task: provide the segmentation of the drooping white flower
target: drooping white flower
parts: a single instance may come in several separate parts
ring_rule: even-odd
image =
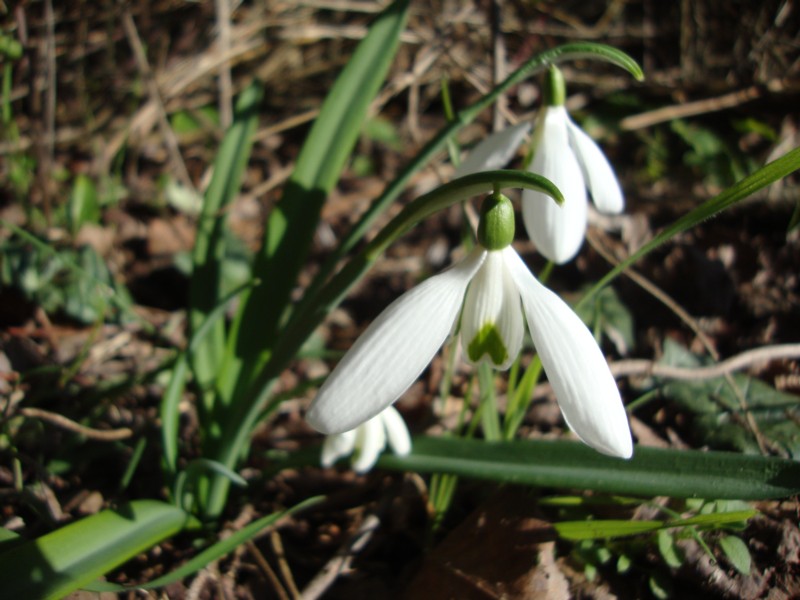
[[[537,121],[533,137],[534,155],[528,170],[547,178],[559,188],[566,200],[561,206],[554,204],[548,196],[533,190],[523,190],[522,212],[526,230],[539,251],[551,261],[561,264],[573,259],[581,247],[586,233],[588,206],[587,188],[599,212],[618,215],[624,208],[623,194],[612,168],[599,146],[571,119],[563,105],[564,98],[563,79],[559,70],[552,66],[544,91],[546,102]],[[508,128],[488,137],[476,146],[456,172],[462,175],[503,167],[513,156],[526,134],[524,124]]]
[[[321,463],[323,467],[330,467],[340,458],[353,454],[352,465],[353,470],[359,473],[364,473],[371,469],[386,446],[387,442],[394,453],[401,456],[407,455],[411,449],[411,441],[408,429],[400,413],[393,406],[388,406],[383,411],[355,428],[344,432],[328,435],[324,441],[321,453]]]
[[[370,325],[336,367],[321,388],[306,416],[307,421],[322,433],[331,434],[347,431],[371,419],[396,401],[419,376],[450,334],[460,314],[462,343],[467,357],[473,362],[487,361],[497,368],[508,368],[520,351],[525,320],[565,419],[580,439],[603,454],[627,458],[632,455],[632,441],[626,415],[616,383],[593,336],[577,315],[556,295],[537,281],[510,245],[513,234],[513,209],[505,196],[494,194],[484,202],[478,238],[480,243],[463,260],[444,272],[425,281],[396,300]],[[481,235],[490,199],[511,218],[510,236]]]
[[[622,212],[624,205],[621,189],[610,165],[599,147],[570,119],[565,106],[544,106],[534,135],[536,147],[529,170],[550,179],[561,191],[565,200],[561,206],[554,204],[550,198],[533,190],[524,190],[522,198],[522,213],[527,232],[541,253],[549,259],[560,264],[571,260],[579,251],[584,241],[587,224],[588,205],[587,188],[598,210],[604,213],[617,214]]]

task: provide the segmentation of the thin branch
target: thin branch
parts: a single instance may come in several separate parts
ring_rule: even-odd
[[[220,119],[223,129],[227,129],[231,125],[233,118],[233,110],[232,106],[233,88],[230,66],[230,62],[226,61],[221,66],[219,72],[219,86],[220,96],[219,100],[220,110]],[[219,49],[222,54],[228,54],[231,49],[231,15],[230,0],[215,0],[218,31],[218,37]]]
[[[177,138],[169,123],[167,113],[156,81],[149,64],[144,48],[129,7],[125,6],[122,17],[122,23],[126,36],[133,51],[139,69],[148,86],[148,91],[156,107],[159,125],[167,147],[173,166],[177,171],[176,175],[187,188],[196,192],[192,181],[182,156]]]
[[[635,375],[644,375],[678,380],[693,381],[700,381],[724,376],[759,363],[764,363],[774,360],[800,358],[800,344],[783,344],[781,345],[767,346],[746,351],[716,364],[702,367],[679,367],[661,364],[648,360],[624,360],[615,362],[610,365],[611,370],[615,377],[621,377]]]
[[[19,413],[30,418],[37,418],[41,420],[46,421],[56,426],[83,436],[87,438],[99,441],[117,441],[129,438],[133,435],[133,431],[128,428],[122,428],[114,430],[98,430],[84,426],[60,414],[32,407],[20,408]]]
[[[303,591],[301,596],[301,600],[315,600],[323,595],[335,581],[341,573],[347,571],[354,557],[369,541],[380,523],[380,519],[374,514],[370,514],[365,518],[356,532],[341,549],[322,569]]]
[[[759,86],[750,86],[750,87],[716,97],[664,107],[624,118],[619,125],[621,129],[627,131],[645,128],[660,123],[677,119],[700,115],[735,107],[758,98],[764,93]]]

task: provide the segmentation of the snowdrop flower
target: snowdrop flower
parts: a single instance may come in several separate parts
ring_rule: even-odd
[[[460,320],[462,345],[468,360],[474,363],[485,361],[500,369],[509,368],[521,349],[525,320],[567,423],[584,442],[604,454],[626,458],[632,456],[632,443],[626,415],[616,383],[593,336],[577,315],[555,294],[538,282],[511,246],[514,230],[514,213],[510,201],[498,192],[484,200],[478,232],[478,244],[466,258],[441,274],[431,277],[396,300],[371,324],[335,368],[319,391],[306,416],[307,421],[322,433],[331,434],[347,431],[371,419],[397,400],[420,375]]]
[[[528,170],[550,179],[561,191],[565,199],[564,205],[558,206],[545,194],[532,190],[524,190],[522,197],[522,215],[529,236],[543,255],[554,262],[562,264],[572,259],[581,248],[586,232],[588,208],[587,187],[598,210],[608,214],[620,214],[624,207],[623,195],[612,168],[599,146],[570,118],[564,106],[565,92],[563,77],[560,71],[552,66],[544,90],[545,104],[542,108],[533,136],[534,155]],[[457,171],[457,175],[499,168],[511,159],[530,127],[525,123],[497,132],[477,145]]]
[[[359,473],[370,471],[388,442],[394,453],[401,456],[407,455],[411,449],[410,435],[406,425],[400,413],[393,406],[389,406],[380,413],[352,430],[327,436],[323,444],[321,455],[321,463],[323,467],[330,467],[340,458],[354,453],[352,468]]]

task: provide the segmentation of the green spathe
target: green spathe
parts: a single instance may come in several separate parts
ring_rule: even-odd
[[[479,244],[488,250],[500,250],[510,245],[514,237],[515,224],[514,209],[509,199],[499,192],[495,192],[483,200],[481,207],[477,236]]]
[[[493,364],[498,365],[505,363],[508,357],[508,351],[503,341],[503,337],[494,323],[486,323],[481,328],[477,334],[470,342],[468,346],[468,353],[470,360],[477,364],[484,355],[488,354],[491,359]]]
[[[566,96],[566,89],[563,74],[559,68],[554,65],[551,65],[545,78],[543,89],[544,103],[548,106],[560,106],[564,105]]]

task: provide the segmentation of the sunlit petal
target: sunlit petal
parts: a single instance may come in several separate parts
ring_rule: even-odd
[[[603,355],[593,337],[582,321],[560,298],[537,281],[513,249],[509,247],[502,251],[519,290],[532,337],[567,424],[586,444],[605,454],[625,458],[632,456],[632,441],[627,418],[617,386]]]
[[[508,369],[520,351],[524,330],[519,295],[515,284],[507,271],[501,251],[491,251],[471,282],[464,304],[461,322],[462,345],[466,357],[473,363],[488,361],[497,369]]]
[[[532,125],[528,121],[506,128],[487,137],[474,147],[456,170],[454,178],[474,173],[503,168],[510,162],[519,147],[523,142]]]
[[[579,127],[568,118],[568,130],[570,142],[578,160],[589,191],[596,206],[602,212],[610,214],[620,214],[624,208],[624,200],[620,186],[612,168],[605,155],[596,143]]]
[[[486,251],[477,247],[468,257],[450,269],[425,281],[396,300],[367,328],[326,380],[306,415],[306,420],[316,429],[327,434],[337,433],[349,430],[375,416],[401,396],[423,371],[448,336],[460,310],[467,285],[485,258]]]
[[[358,473],[363,473],[370,470],[377,460],[386,445],[386,433],[382,417],[379,414],[357,428],[356,455],[352,463],[352,469]]]
[[[529,236],[535,244],[538,251],[550,260],[560,264],[571,260],[579,251],[585,236],[588,209],[586,189],[580,166],[569,144],[567,125],[568,116],[563,106],[548,108],[543,118],[541,137],[529,170],[551,180],[561,191],[565,199],[563,205],[559,206],[548,195],[532,190],[524,190],[522,197],[522,211],[524,223]]]
[[[404,419],[394,407],[390,406],[380,414],[383,421],[387,436],[389,445],[394,453],[400,456],[407,455],[411,450],[411,440],[409,432]]]
[[[321,452],[321,465],[324,467],[330,467],[340,458],[352,454],[355,447],[356,439],[356,430],[352,430],[341,433],[328,436],[324,440]]]

